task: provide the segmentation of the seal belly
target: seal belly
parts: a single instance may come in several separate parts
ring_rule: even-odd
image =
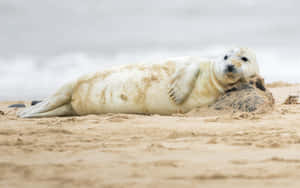
[[[76,90],[73,92],[71,104],[75,112],[80,115],[89,114],[114,113],[143,113],[147,114],[152,113],[158,113],[167,114],[174,111],[175,105],[172,104],[168,97],[167,92],[168,82],[172,73],[175,71],[174,66],[171,71],[171,66],[153,64],[155,65],[128,67],[124,67],[112,72],[109,76],[103,77],[103,73],[98,73],[93,76],[90,76],[88,80],[79,80]]]

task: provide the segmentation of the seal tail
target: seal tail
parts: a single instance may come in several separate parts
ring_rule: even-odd
[[[41,117],[63,116],[74,115],[75,115],[75,113],[70,103],[71,102],[73,87],[74,83],[69,83],[60,88],[55,94],[48,98],[37,104],[24,109],[25,110],[19,111],[17,115],[22,118]]]

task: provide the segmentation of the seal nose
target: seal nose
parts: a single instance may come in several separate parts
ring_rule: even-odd
[[[235,66],[233,65],[227,65],[226,70],[228,72],[234,72]]]

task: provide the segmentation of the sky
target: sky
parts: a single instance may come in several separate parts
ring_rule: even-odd
[[[131,0],[125,1],[105,0],[0,0],[0,57],[10,57],[26,55],[41,56],[53,56],[65,53],[76,52],[83,52],[91,54],[103,53],[109,54],[118,52],[142,50],[153,51],[164,49],[172,50],[191,49],[200,49],[209,46],[223,45],[264,46],[293,47],[298,46],[300,39],[298,35],[300,31],[300,27],[298,23],[300,2],[296,0],[275,1],[271,0],[188,0]]]

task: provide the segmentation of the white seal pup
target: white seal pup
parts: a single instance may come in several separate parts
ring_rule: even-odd
[[[142,64],[122,66],[86,75],[70,83],[65,85],[52,96],[33,106],[27,108],[18,114],[19,117],[43,117],[73,115],[100,114],[107,113],[128,113],[151,114],[161,114],[166,115],[178,112],[186,112],[196,107],[212,104],[226,89],[229,85],[234,83],[241,79],[246,79],[259,73],[255,55],[252,51],[246,48],[236,48],[215,59],[207,59],[196,57],[189,57],[173,58],[153,64]]]

